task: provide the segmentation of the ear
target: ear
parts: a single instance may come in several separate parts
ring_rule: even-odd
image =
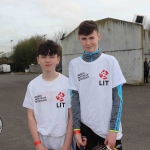
[[[80,35],[77,37],[79,42],[81,43],[80,40]]]
[[[39,65],[39,57],[36,57],[38,63]]]
[[[98,40],[100,40],[102,36],[102,34],[98,33]]]
[[[59,65],[60,60],[60,56],[57,56],[57,59]]]

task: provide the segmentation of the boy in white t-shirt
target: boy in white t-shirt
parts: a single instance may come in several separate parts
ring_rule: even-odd
[[[70,84],[72,92],[72,112],[73,120],[74,134],[77,145],[76,150],[79,150],[79,146],[85,146],[85,150],[91,150],[95,147],[99,145],[106,145],[110,148],[115,148],[119,150],[122,150],[121,138],[122,136],[121,119],[123,98],[122,97],[122,86],[126,81],[122,73],[119,65],[117,60],[113,56],[107,55],[101,52],[100,48],[98,48],[98,43],[101,38],[97,25],[94,21],[85,21],[80,24],[78,30],[78,39],[82,46],[84,50],[84,52],[82,56],[74,59],[70,62],[69,67],[69,74]],[[86,136],[87,140],[87,143],[82,141],[82,136]]]
[[[41,66],[43,73],[31,81],[28,86],[25,98],[22,106],[27,108],[28,122],[29,127],[34,143],[36,150],[71,150],[71,145],[73,132],[72,125],[72,117],[70,99],[69,83],[69,79],[63,75],[55,71],[56,66],[60,60],[60,47],[54,42],[50,40],[46,40],[48,41],[42,42],[38,48],[37,54],[38,52],[37,58],[38,64]]]

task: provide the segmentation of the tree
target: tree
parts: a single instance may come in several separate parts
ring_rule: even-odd
[[[61,45],[61,40],[65,39],[64,38],[67,33],[67,32],[62,29],[63,30],[59,30],[59,31],[54,33],[54,35],[53,39],[57,44]]]
[[[36,58],[37,54],[37,49],[40,43],[44,40],[43,37],[44,36],[35,35],[37,36],[33,36],[29,39],[20,40],[14,48],[13,47],[14,52],[12,56],[12,57],[13,62],[17,65],[17,71],[23,71],[26,69],[24,68],[29,68],[29,65],[32,64],[37,64]]]
[[[56,69],[58,72],[62,72],[62,45],[61,47],[62,43],[61,45],[61,39],[62,41],[66,33],[64,30],[60,30],[57,32],[55,32],[53,38],[54,42],[56,42],[60,47],[61,52],[60,57],[60,62],[57,66]]]
[[[62,72],[62,46],[60,45],[62,45],[61,41],[65,38],[65,35],[67,35],[67,31],[66,31],[62,29],[54,33],[53,39],[55,43],[56,42],[60,47],[61,51],[61,57],[60,62],[57,66],[56,69],[58,72]]]

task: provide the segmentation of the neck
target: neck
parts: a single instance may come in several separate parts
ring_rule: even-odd
[[[88,62],[92,62],[99,58],[101,54],[102,53],[100,49],[99,48],[96,52],[88,53],[85,51],[84,52],[82,56],[81,56],[84,61]]]
[[[92,52],[88,52],[84,51],[84,54],[94,54],[100,52],[100,51],[99,47],[96,51]]]
[[[46,81],[50,81],[54,80],[58,77],[59,73],[55,71],[56,72],[43,72],[42,74],[42,78]]]

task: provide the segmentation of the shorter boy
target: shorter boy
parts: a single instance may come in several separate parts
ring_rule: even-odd
[[[39,47],[37,52],[38,54],[37,59],[38,63],[41,67],[43,73],[34,79],[29,83],[23,104],[23,107],[27,107],[28,123],[29,127],[34,143],[36,150],[70,150],[71,146],[72,138],[72,119],[70,101],[70,93],[69,89],[68,78],[61,74],[55,71],[56,66],[60,60],[60,47],[54,42],[50,40],[46,40],[48,41],[41,43]]]

